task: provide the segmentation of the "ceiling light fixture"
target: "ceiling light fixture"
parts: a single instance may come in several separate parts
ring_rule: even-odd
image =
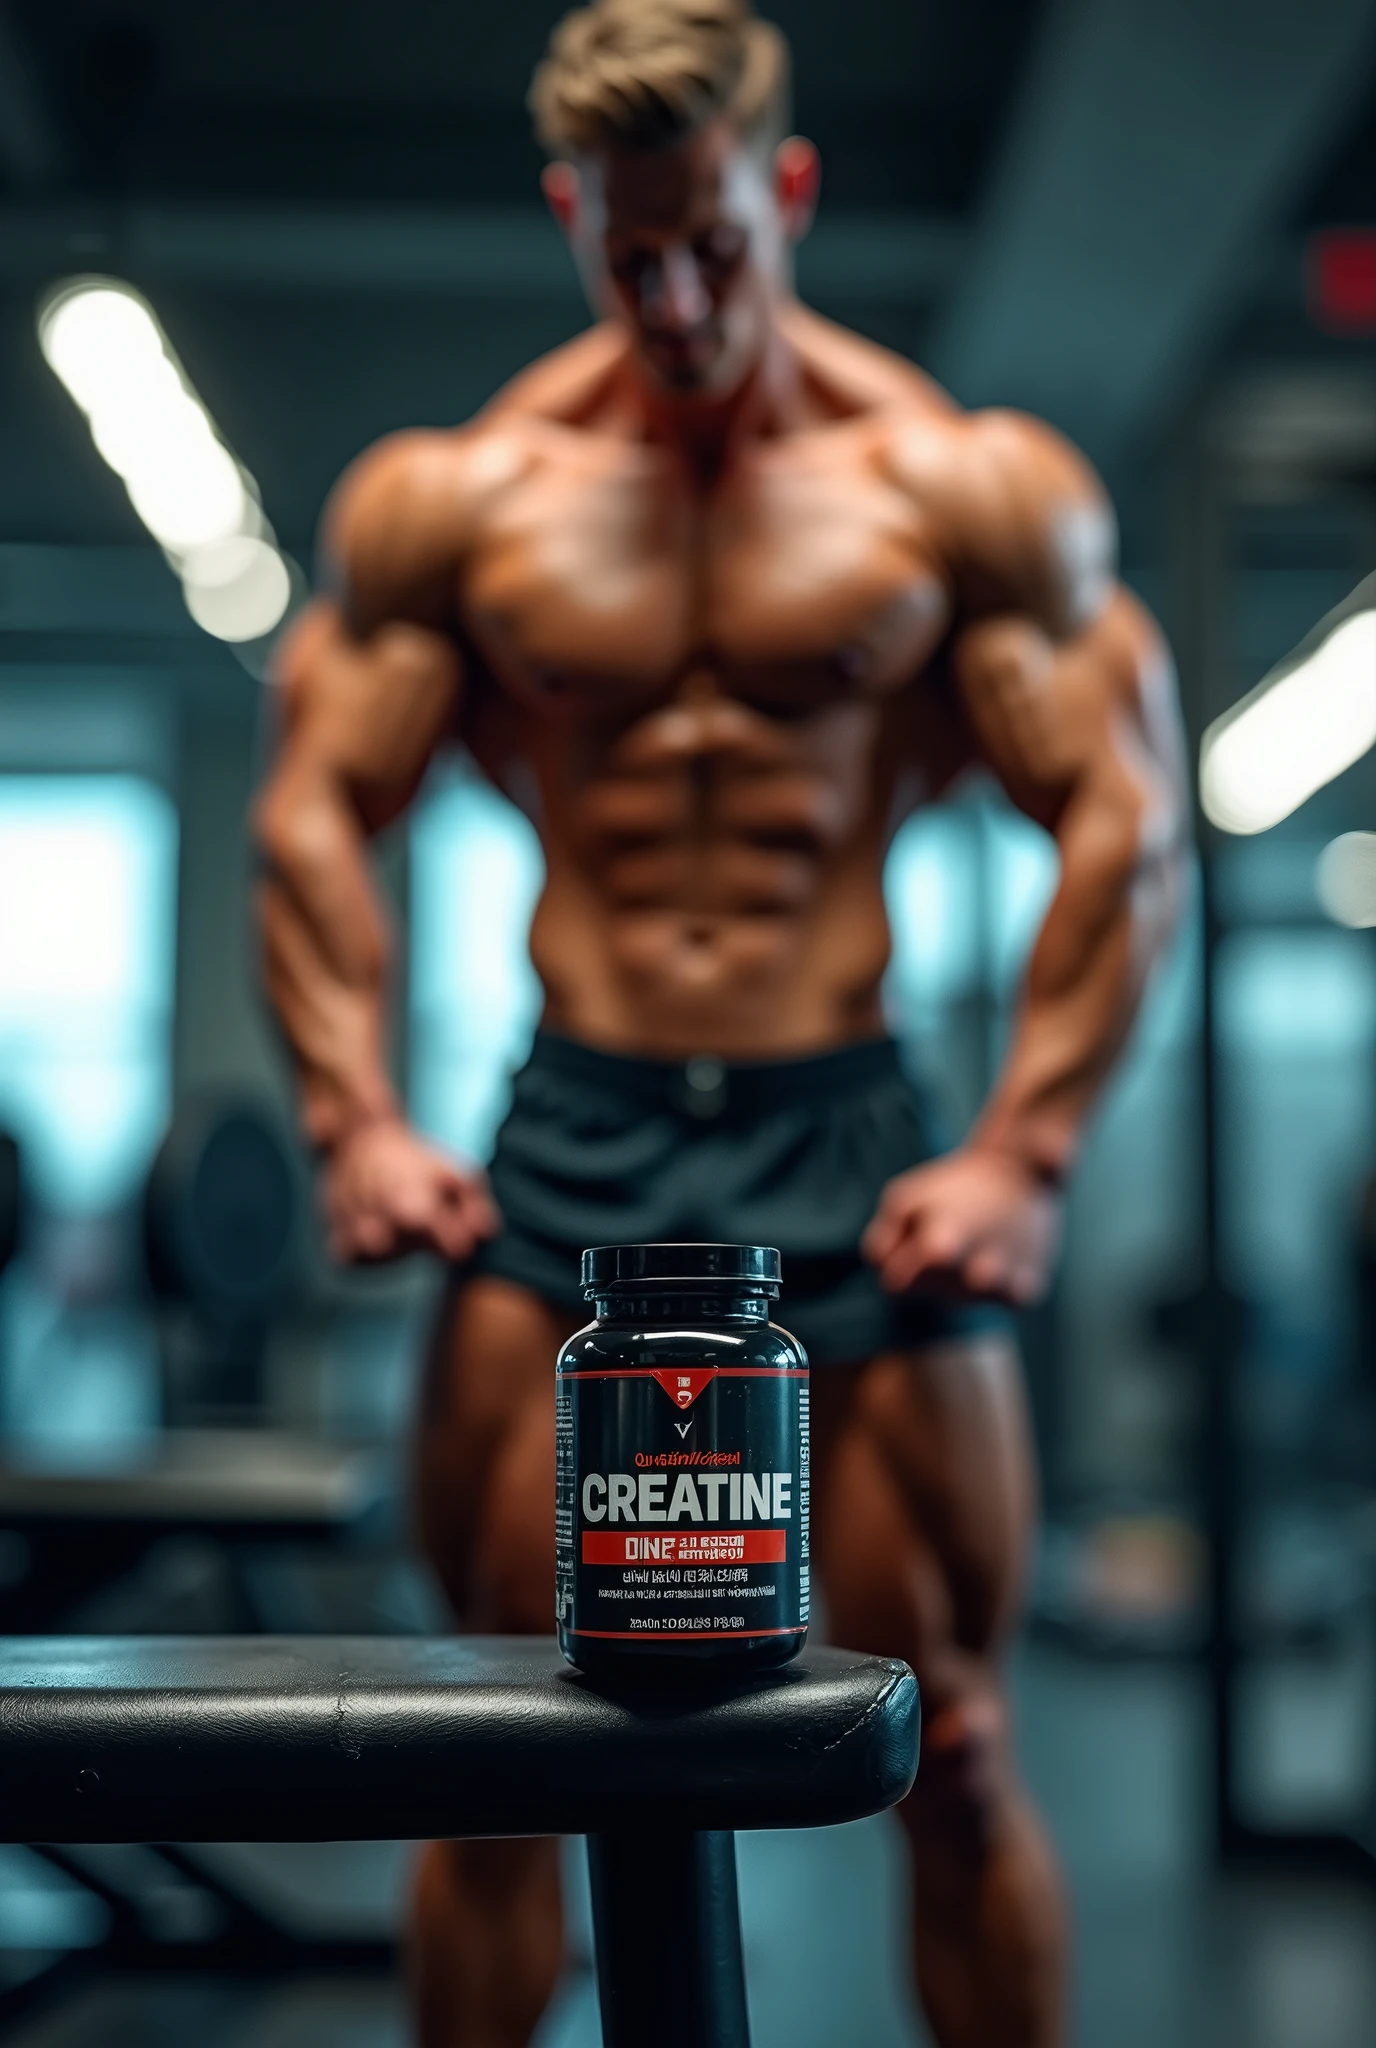
[[[114,277],[84,277],[64,281],[46,292],[37,311],[38,338],[45,359],[86,416],[98,453],[123,480],[132,505],[181,579],[188,610],[203,630],[226,642],[261,641],[279,625],[290,605],[294,579],[261,507],[255,483],[231,452],[182,368],[151,306],[131,285]]]
[[[1200,794],[1205,815],[1217,826],[1232,834],[1256,834],[1278,823],[1376,744],[1376,577],[1369,577],[1246,697],[1207,729],[1200,747]]]

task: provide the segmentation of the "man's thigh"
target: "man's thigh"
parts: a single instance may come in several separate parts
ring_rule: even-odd
[[[1018,1357],[1008,1338],[990,1335],[948,1343],[910,1355],[892,1354],[855,1368],[817,1368],[812,1375],[813,1457],[813,1557],[824,1588],[832,1636],[847,1647],[905,1658],[919,1674],[929,1715],[991,1685],[996,1655],[1017,1613],[1034,1510],[1033,1464]]]
[[[517,1285],[491,1276],[454,1284],[442,1308],[430,1347],[415,1450],[420,1539],[458,1616],[471,1628],[546,1633],[553,1626],[555,1433],[554,1428],[554,1363],[558,1350],[579,1320]]]

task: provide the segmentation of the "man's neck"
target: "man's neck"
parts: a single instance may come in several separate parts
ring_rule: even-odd
[[[672,394],[638,381],[649,438],[674,447],[690,471],[705,483],[717,479],[729,466],[746,442],[776,436],[796,424],[801,415],[801,372],[797,355],[777,325],[773,325],[763,354],[739,384],[726,394]]]

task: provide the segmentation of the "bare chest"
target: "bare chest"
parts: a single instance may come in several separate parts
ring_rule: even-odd
[[[494,510],[471,557],[461,598],[468,628],[493,676],[527,702],[628,714],[674,695],[686,675],[708,670],[721,694],[782,712],[817,710],[829,701],[891,695],[920,670],[947,629],[949,598],[916,509],[856,454],[824,444],[817,448],[767,450],[713,492],[696,492],[651,451],[624,449],[617,460],[542,465]]]

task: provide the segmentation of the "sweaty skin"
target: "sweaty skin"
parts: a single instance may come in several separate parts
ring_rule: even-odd
[[[980,765],[1058,842],[1061,878],[1031,958],[1008,1058],[974,1130],[957,1152],[891,1182],[863,1244],[886,1286],[1026,1303],[1043,1289],[1057,1240],[1060,1186],[1169,926],[1177,885],[1182,780],[1169,663],[1150,618],[1112,579],[1113,520],[1092,473],[1051,430],[1012,414],[965,415],[919,372],[798,305],[767,239],[797,232],[808,207],[784,146],[770,212],[752,218],[738,140],[721,123],[674,149],[552,178],[549,193],[585,265],[601,259],[602,323],[521,375],[465,429],[395,437],[363,457],[336,494],[326,532],[336,585],[296,626],[280,664],[282,741],[257,812],[269,991],[300,1069],[305,1129],[319,1150],[333,1249],[356,1260],[427,1246],[458,1262],[499,1225],[482,1179],[409,1131],[388,1076],[383,1038],[388,944],[365,843],[409,805],[437,748],[458,740],[536,824],[549,874],[529,940],[550,1030],[629,1055],[784,1058],[878,1035],[889,940],[882,890],[883,856],[901,820]],[[918,1980],[942,2048],[1047,2048],[1060,2037],[1060,1912],[1056,1877],[1008,1763],[995,1663],[1016,1603],[1033,1490],[1015,1366],[1005,1342],[987,1339],[817,1373],[817,1550],[837,1638],[914,1663],[929,1716],[923,1770],[910,1801]],[[508,1282],[454,1287],[434,1348],[419,1454],[423,1534],[458,1611],[473,1626],[549,1630],[553,1422],[547,1374],[565,1319]],[[424,2041],[524,2043],[558,1970],[558,1901],[545,1845],[470,1845],[434,1851],[422,1870],[417,1966]]]

